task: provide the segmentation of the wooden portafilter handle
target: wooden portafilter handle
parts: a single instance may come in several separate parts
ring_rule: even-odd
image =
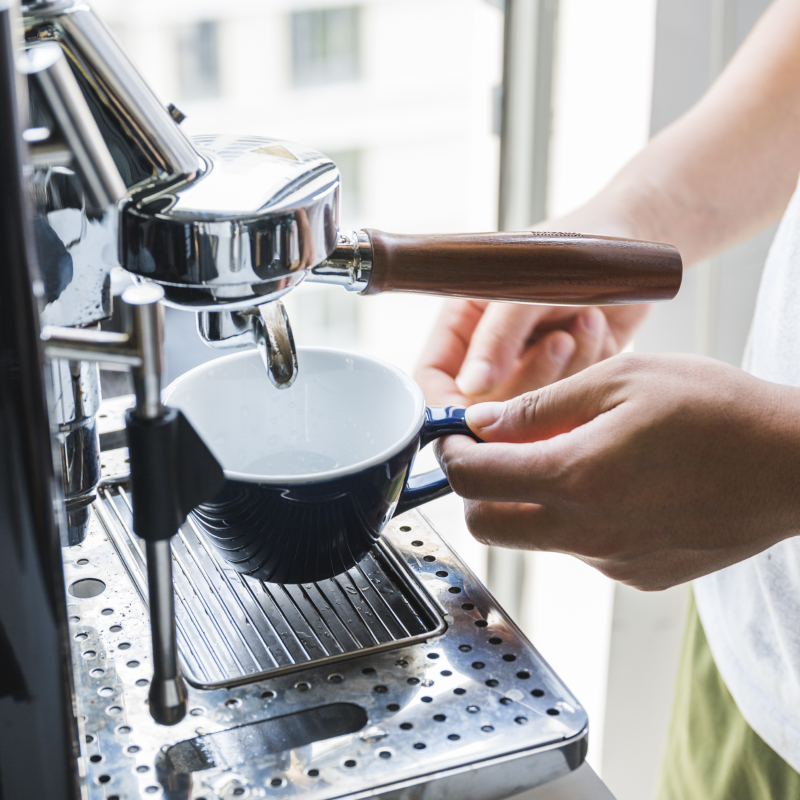
[[[597,305],[661,301],[673,298],[681,287],[682,263],[679,252],[671,245],[601,236],[564,233],[514,232],[421,235],[391,234],[366,228],[372,247],[371,272],[365,295],[389,291],[412,292],[489,300],[568,305]]]

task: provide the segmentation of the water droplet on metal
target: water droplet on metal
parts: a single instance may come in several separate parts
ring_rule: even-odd
[[[363,741],[369,743],[377,742],[388,736],[388,733],[382,729],[377,727],[373,727],[368,729],[362,733],[361,733],[359,738]]]

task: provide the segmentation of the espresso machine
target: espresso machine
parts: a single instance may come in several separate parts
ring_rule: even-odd
[[[472,573],[422,515],[414,511],[391,522],[371,554],[331,580],[293,586],[263,583],[238,574],[219,561],[186,514],[220,488],[221,468],[185,418],[160,402],[164,303],[196,314],[198,334],[211,348],[257,347],[275,391],[290,385],[299,371],[291,328],[280,298],[305,280],[336,284],[355,292],[412,291],[489,299],[576,305],[665,300],[678,292],[681,258],[670,246],[572,234],[495,233],[422,236],[339,230],[339,173],[330,159],[301,145],[260,136],[184,136],[179,109],[161,105],[92,10],[75,0],[42,0],[22,7],[0,0],[0,162],[3,166],[2,211],[0,438],[0,798],[202,798],[267,797],[501,798],[568,773],[585,758],[588,724],[583,708]],[[132,407],[100,402],[99,363],[131,369],[136,389]],[[121,268],[134,278],[121,297],[123,331],[100,330],[99,323],[112,315],[111,275]]]

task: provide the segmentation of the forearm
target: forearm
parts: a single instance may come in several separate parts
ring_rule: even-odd
[[[679,247],[687,267],[709,257],[777,221],[790,198],[800,171],[800,4],[794,0],[777,0],[767,11],[720,78],[695,107],[652,140],[596,197],[571,213],[546,223],[546,227],[667,242]]]

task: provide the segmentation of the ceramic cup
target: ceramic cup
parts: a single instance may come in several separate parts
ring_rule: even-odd
[[[408,478],[417,451],[439,436],[455,433],[471,434],[465,422],[463,407],[426,407],[423,393],[416,383],[395,367],[373,359],[331,349],[298,347],[298,376],[291,388],[279,390],[270,384],[258,351],[248,351],[216,359],[181,376],[166,390],[164,402],[181,409],[224,468],[226,483],[212,502],[201,505],[191,515],[193,521],[230,565],[240,572],[269,582],[296,583],[327,579],[354,566],[366,555],[391,517],[451,491],[441,470]]]

